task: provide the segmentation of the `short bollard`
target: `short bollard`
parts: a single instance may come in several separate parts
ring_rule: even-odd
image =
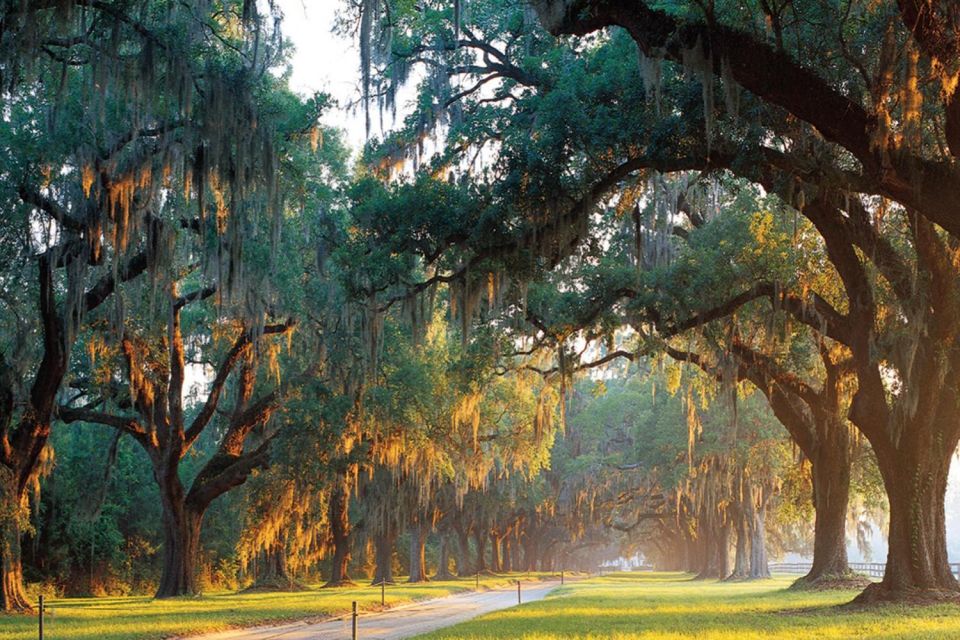
[[[521,604],[521,584],[520,580],[517,580],[517,590],[518,604]]]
[[[357,602],[353,600],[352,605],[352,634],[351,636],[352,640],[357,640],[358,635],[357,631],[358,629],[358,623]]]
[[[43,640],[44,636],[44,596],[40,594],[39,599],[38,629],[39,636],[39,640]]]

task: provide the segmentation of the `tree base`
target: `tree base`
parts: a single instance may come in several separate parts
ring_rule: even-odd
[[[7,598],[2,604],[0,608],[0,613],[17,615],[15,614],[30,615],[36,613],[33,607],[25,597],[18,597],[14,599]]]
[[[383,582],[387,585],[395,585],[396,581],[393,578],[384,580],[382,579],[376,579],[371,582],[369,586],[380,586]]]
[[[275,580],[260,580],[240,591],[240,593],[261,593],[284,592],[299,592],[309,590],[306,586],[296,581],[292,580],[277,579]]]
[[[724,582],[745,582],[751,580],[749,573],[734,573],[721,580]]]
[[[849,570],[842,573],[821,574],[816,576],[806,575],[793,582],[789,589],[795,591],[819,591],[842,590],[863,590],[875,584],[865,576]]]
[[[948,603],[960,604],[960,586],[950,586],[927,588],[914,587],[892,588],[882,582],[878,583],[872,583],[863,590],[852,602],[845,606],[853,608],[861,608],[887,604],[928,605]]]
[[[334,588],[349,587],[353,587],[358,586],[350,578],[346,577],[335,581],[329,581],[324,584],[322,588]]]

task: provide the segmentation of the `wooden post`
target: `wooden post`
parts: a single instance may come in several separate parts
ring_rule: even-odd
[[[476,585],[475,590],[478,591],[479,591],[479,569],[476,573]]]
[[[385,579],[381,581],[381,605],[385,607]]]
[[[39,635],[39,640],[43,640],[44,636],[44,596],[40,594],[39,599],[38,629]]]
[[[357,630],[357,620],[358,616],[357,609],[357,602],[353,600],[352,605],[352,640],[357,640],[358,635]]]
[[[564,585],[564,571],[562,568],[561,573],[561,585]]]
[[[517,590],[518,604],[521,604],[521,584],[520,580],[517,580]]]

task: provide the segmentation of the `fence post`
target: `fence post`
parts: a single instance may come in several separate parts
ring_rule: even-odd
[[[385,579],[381,581],[381,605],[385,607]]]
[[[561,570],[561,585],[564,585],[564,570]]]
[[[358,635],[357,630],[357,620],[358,616],[357,609],[357,602],[353,600],[352,605],[352,640],[357,640]]]
[[[476,585],[475,590],[478,591],[479,591],[479,569],[476,573]]]
[[[517,590],[518,604],[521,604],[521,582],[518,578],[517,583]]]
[[[44,636],[44,596],[40,594],[39,599],[39,607],[38,624],[39,640],[43,640]]]

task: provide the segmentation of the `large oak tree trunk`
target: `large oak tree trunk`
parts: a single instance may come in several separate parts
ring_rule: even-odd
[[[204,511],[187,507],[184,488],[178,476],[176,463],[170,464],[160,461],[154,465],[154,476],[157,482],[161,499],[162,523],[164,534],[162,575],[155,598],[163,598],[197,594],[199,590],[197,580],[196,571],[200,548],[199,544],[200,532]]]
[[[331,575],[324,587],[337,587],[353,584],[348,575],[348,567],[350,559],[350,540],[349,495],[339,482],[332,494],[328,509],[331,539],[334,550],[331,565]]]
[[[534,571],[536,568],[536,559],[538,555],[538,537],[532,532],[527,531],[523,543],[523,566],[526,571]]]
[[[882,582],[871,585],[858,597],[858,601],[892,600],[916,597],[928,597],[932,599],[957,599],[960,595],[960,588],[949,567],[946,546],[944,502],[949,468],[953,453],[952,448],[930,446],[926,448],[914,442],[913,446],[904,446],[894,455],[878,455],[878,462],[890,504],[889,546],[884,578]]]
[[[742,580],[749,577],[749,529],[742,506],[737,509],[735,517],[736,535],[736,543],[732,573],[728,576],[727,580]]]
[[[477,559],[476,568],[476,572],[483,572],[487,570],[485,554],[486,541],[486,537],[478,526],[474,533],[476,548]]]
[[[452,580],[454,576],[449,569],[450,560],[449,545],[449,539],[447,534],[440,534],[440,548],[439,561],[436,573],[433,579],[440,580]]]
[[[770,574],[766,546],[765,521],[766,509],[766,497],[764,496],[760,503],[751,510],[750,537],[750,579],[762,579],[769,578]]]
[[[502,571],[501,556],[500,554],[501,550],[501,538],[491,533],[490,535],[491,555],[490,569],[495,573],[499,573]]]
[[[418,520],[411,528],[410,533],[410,574],[408,582],[413,583],[424,582],[429,581],[425,558],[425,547],[427,534],[426,529]]]
[[[457,527],[458,554],[456,559],[457,569],[457,576],[462,577],[473,575],[474,569],[470,561],[470,556],[469,533],[462,527]]]
[[[260,563],[260,570],[257,574],[253,588],[268,590],[291,590],[297,586],[289,572],[286,554],[286,545],[282,534],[279,539],[261,554]]]
[[[846,521],[849,497],[850,474],[849,435],[845,425],[837,424],[827,432],[830,441],[821,443],[811,461],[811,469],[815,518],[813,561],[811,569],[804,577],[797,581],[797,586],[813,586],[834,583],[840,586],[855,578],[849,567],[846,548]]]
[[[716,554],[717,574],[717,579],[722,579],[730,574],[729,548],[730,528],[728,524],[724,524],[720,526],[716,540],[716,546],[714,552]]]
[[[0,611],[30,611],[31,607],[25,593],[23,581],[20,538],[21,530],[20,525],[22,517],[22,498],[8,469],[1,469],[3,481],[0,481],[0,578],[3,582],[0,586]]]
[[[183,504],[181,488],[181,500],[175,500],[176,495],[165,495],[162,500],[164,537],[163,562],[163,572],[155,598],[162,598],[186,595],[194,595],[199,592],[196,573],[200,548],[199,543],[203,513],[197,513]]]
[[[392,527],[388,527],[386,531],[376,536],[374,540],[375,552],[375,574],[372,583],[376,585],[384,582],[392,584],[394,582],[393,569],[393,551],[396,539],[396,534]]]

